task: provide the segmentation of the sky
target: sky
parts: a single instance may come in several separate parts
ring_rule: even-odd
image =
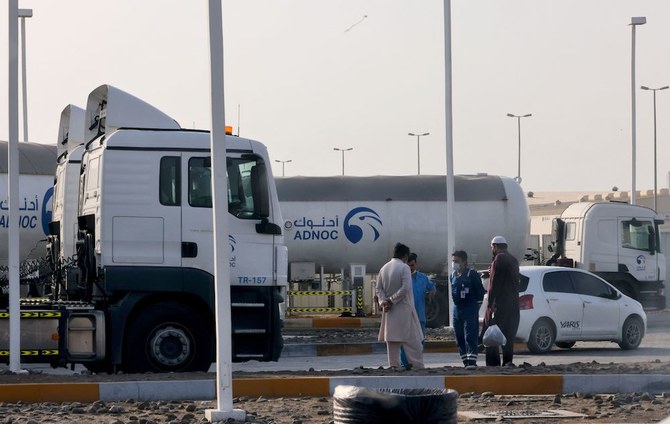
[[[517,174],[518,138],[517,121],[506,114],[533,114],[521,120],[521,177],[524,191],[630,190],[631,184],[631,16],[646,16],[647,24],[636,29],[637,140],[637,190],[653,188],[653,93],[638,88],[670,85],[670,1],[659,0],[451,0],[452,38],[454,173],[459,174],[485,173],[513,177]],[[345,175],[411,175],[417,173],[417,141],[407,133],[431,133],[420,140],[421,174],[444,174],[446,170],[444,0],[223,0],[226,123],[241,135],[267,144],[272,160],[292,160],[285,165],[286,176],[326,176],[342,174],[341,154],[333,148],[354,148],[345,154]],[[26,21],[29,142],[52,143],[56,141],[60,112],[70,103],[84,107],[88,93],[101,84],[111,84],[142,98],[176,119],[185,128],[210,129],[208,25],[206,0],[19,0],[19,7],[33,9],[34,16]],[[670,92],[657,92],[658,188],[668,187],[670,164]],[[8,139],[7,94],[7,30],[0,33],[0,139]],[[6,29],[8,3],[2,2],[0,21]],[[274,175],[281,175],[281,164],[273,162]]]

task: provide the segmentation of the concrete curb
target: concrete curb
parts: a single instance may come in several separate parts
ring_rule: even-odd
[[[381,321],[381,317],[347,317],[332,316],[328,317],[310,317],[300,318],[288,317],[284,319],[283,324],[285,328],[291,328],[295,329],[306,328],[320,328],[327,329],[350,328],[368,328],[379,327]],[[670,326],[670,309],[658,311],[647,311],[648,327],[654,328]]]
[[[382,318],[368,317],[364,318],[350,317],[314,317],[312,318],[288,318],[284,319],[283,324],[285,328],[294,328],[292,329],[309,328],[335,329],[346,328],[364,328],[379,327]]]
[[[284,357],[306,357],[329,356],[359,355],[370,354],[386,354],[386,346],[385,342],[371,342],[367,343],[351,343],[329,344],[288,344],[284,345],[281,356]],[[448,340],[446,341],[427,341],[424,346],[424,352],[429,353],[448,353],[459,352],[455,341]],[[527,344],[519,343],[515,343],[515,352],[520,352],[527,351]]]
[[[565,375],[470,375],[448,376],[358,376],[233,379],[233,396],[264,397],[268,398],[309,396],[316,397],[331,397],[337,385],[351,385],[373,389],[384,388],[449,388],[461,393],[490,391],[497,394],[518,395],[544,395],[563,394],[579,392],[583,393],[660,392],[670,391],[670,374],[592,375],[569,374]],[[23,384],[0,385],[0,402],[14,403],[19,401],[28,403],[51,402],[66,402],[123,401],[132,399],[138,401],[167,400],[215,400],[215,380],[178,381],[75,383]]]

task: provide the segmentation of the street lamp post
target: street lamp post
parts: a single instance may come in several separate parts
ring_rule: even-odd
[[[631,142],[632,140],[632,171],[631,204],[636,205],[636,124],[636,94],[635,69],[636,26],[646,24],[646,17],[632,17],[629,25],[632,27],[631,54],[631,77],[632,125]]]
[[[22,89],[23,123],[23,141],[28,142],[28,128],[27,105],[27,92],[26,69],[26,45],[25,22],[25,18],[29,18],[33,16],[33,12],[32,9],[18,9],[18,15],[20,19],[21,27],[21,45],[22,49],[21,53],[22,71]]]
[[[420,175],[420,137],[429,135],[431,133],[427,132],[422,134],[415,134],[411,132],[407,134],[410,136],[416,136],[417,140],[417,174]]]
[[[506,113],[508,117],[516,118],[518,125],[518,160],[517,175],[516,180],[520,185],[522,180],[521,175],[521,129],[520,122],[521,118],[531,117],[533,115],[531,114],[519,115],[515,115],[510,113]]]
[[[283,164],[282,165],[282,177],[286,176],[285,175],[285,165],[286,163],[290,163],[293,161],[291,160],[275,160],[275,162]]]
[[[339,151],[342,153],[342,175],[344,175],[345,165],[344,156],[345,152],[353,150],[353,148],[335,148],[332,150]]]
[[[653,91],[653,112],[654,134],[654,185],[654,199],[653,208],[655,212],[657,209],[657,190],[658,192],[657,183],[657,139],[656,100],[656,92],[670,88],[670,86],[665,86],[658,88],[650,88],[645,86],[641,86],[641,89],[645,90],[649,90]]]

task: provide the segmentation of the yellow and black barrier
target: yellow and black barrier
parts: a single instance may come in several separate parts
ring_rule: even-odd
[[[358,297],[355,290],[318,291],[288,291],[287,295],[289,299],[289,305],[292,305],[291,298],[302,296],[338,296],[347,297],[351,300],[356,296],[356,305],[356,309],[363,311],[363,300],[362,293]],[[317,306],[295,307],[289,306],[286,311],[288,315],[306,313],[355,313],[354,308],[349,306],[335,307],[329,306]]]

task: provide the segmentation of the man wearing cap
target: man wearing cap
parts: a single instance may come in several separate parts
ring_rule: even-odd
[[[507,339],[507,343],[502,348],[502,360],[503,366],[513,366],[513,355],[514,341],[518,327],[520,318],[518,298],[518,283],[519,265],[517,260],[507,250],[507,240],[501,236],[495,236],[491,242],[493,259],[490,270],[487,307],[484,319],[484,327],[497,324]],[[501,366],[499,347],[486,347],[486,366]]]

